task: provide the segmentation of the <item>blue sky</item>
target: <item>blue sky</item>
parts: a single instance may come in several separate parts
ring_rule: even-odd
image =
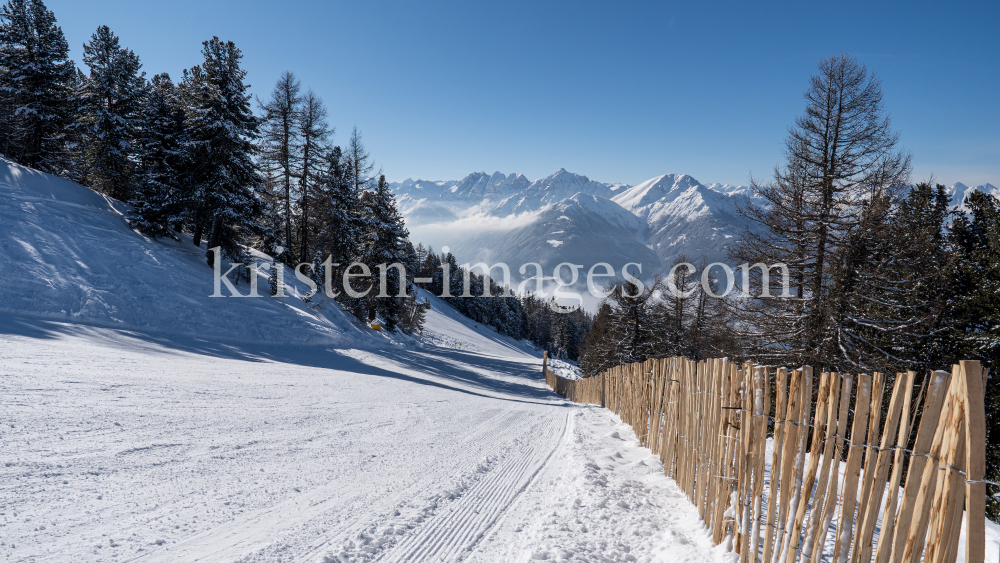
[[[175,77],[200,60],[200,42],[216,34],[240,46],[254,94],[266,97],[280,73],[289,69],[325,100],[341,143],[357,124],[375,160],[389,178],[458,179],[471,171],[521,172],[533,180],[563,167],[600,181],[636,183],[663,173],[688,173],[702,182],[746,183],[750,175],[765,180],[780,161],[785,131],[804,107],[802,94],[819,60],[842,51],[853,53],[882,79],[886,105],[904,146],[913,153],[915,181],[933,176],[942,183],[1000,184],[1000,1],[953,5],[925,2],[786,2],[782,3],[556,2],[223,1],[47,0],[67,35],[75,61],[97,25],[106,24],[142,58],[147,75],[165,71]]]

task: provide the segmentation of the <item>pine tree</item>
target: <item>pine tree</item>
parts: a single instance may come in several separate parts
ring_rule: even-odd
[[[342,153],[340,147],[333,147],[324,157],[324,171],[313,191],[314,197],[311,214],[314,218],[316,226],[313,244],[317,252],[328,258],[333,265],[331,274],[333,279],[340,280],[343,270],[359,255],[361,233],[360,200],[351,183],[347,180]],[[354,307],[345,304],[350,310]],[[342,299],[350,298],[345,295]]]
[[[426,310],[430,308],[429,302],[421,302],[415,292],[408,295],[403,301],[400,317],[399,327],[406,333],[410,334],[422,332],[426,317]]]
[[[949,218],[949,200],[942,186],[932,187],[928,183],[912,187],[887,213],[876,207],[891,203],[878,198],[867,204],[874,212],[864,214],[865,223],[849,238],[845,262],[837,270],[837,287],[846,294],[842,301],[844,309],[840,345],[844,355],[863,368],[890,373],[911,369],[924,373],[948,363],[955,352],[952,338],[944,335],[952,331],[950,316],[946,314],[953,277],[951,273],[953,257],[946,244],[946,225]]]
[[[128,201],[133,194],[135,173],[136,139],[148,88],[139,58],[130,50],[119,45],[119,38],[105,25],[98,28],[84,48],[83,61],[89,69],[90,73],[77,97],[79,105],[79,120],[77,124],[83,140],[86,176],[83,181],[91,187],[119,200]]]
[[[987,431],[987,479],[1000,482],[1000,405],[1000,357],[1000,199],[975,191],[968,195],[965,204],[969,214],[958,214],[953,221],[948,237],[955,250],[957,260],[952,272],[954,283],[948,315],[955,320],[954,338],[959,342],[960,348],[952,361],[963,359],[979,360],[990,372],[985,399]],[[1000,516],[1000,502],[991,495],[1000,493],[1000,487],[990,486],[988,497],[988,514],[993,518]]]
[[[243,80],[246,72],[240,68],[241,52],[232,41],[224,42],[215,37],[203,43],[204,64],[192,69],[185,77],[185,88],[190,96],[187,126],[192,139],[188,142],[192,189],[185,196],[184,206],[194,225],[194,244],[199,245],[206,230],[209,234],[208,248],[220,247],[225,255],[237,259],[242,256],[242,246],[249,243],[263,232],[257,220],[264,210],[258,196],[262,181],[253,159],[259,123],[250,110],[250,98]],[[214,253],[207,252],[208,263],[212,265]]]
[[[170,227],[183,222],[184,211],[180,204],[185,187],[187,133],[185,127],[185,112],[176,88],[168,75],[164,73],[153,77],[140,119],[139,135],[135,144],[139,155],[137,185],[132,203],[133,209],[128,218],[133,228],[153,237],[164,236],[177,239]]]
[[[380,275],[378,265],[398,263],[405,265],[409,260],[406,247],[409,235],[402,217],[397,209],[395,199],[384,176],[380,175],[374,191],[367,191],[363,194],[362,201],[363,208],[368,219],[362,252],[362,262],[369,264],[373,268],[372,275],[373,295],[379,289]],[[392,330],[398,322],[403,300],[397,296],[402,290],[409,294],[408,281],[400,276],[397,268],[389,268],[386,277],[386,297],[373,297],[369,304],[384,319],[386,330]]]
[[[66,157],[67,127],[75,120],[70,102],[75,74],[73,62],[68,59],[69,47],[52,11],[40,0],[9,0],[0,10],[0,70],[0,96],[2,100],[4,123],[4,134],[0,139],[0,152],[18,163],[51,173],[62,174],[70,167]]]

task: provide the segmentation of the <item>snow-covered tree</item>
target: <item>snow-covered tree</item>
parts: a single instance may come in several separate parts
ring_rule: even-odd
[[[361,224],[360,195],[355,191],[352,183],[347,180],[343,157],[340,147],[333,147],[324,157],[324,172],[319,183],[315,185],[312,212],[315,222],[314,248],[325,257],[329,257],[332,263],[341,265],[334,267],[332,274],[335,279],[339,279],[343,268],[357,256],[360,250]]]
[[[240,67],[241,53],[234,43],[214,38],[203,43],[204,63],[186,73],[184,88],[187,93],[188,114],[186,123],[190,136],[188,147],[191,189],[184,194],[183,204],[194,225],[194,243],[199,245],[205,232],[209,233],[208,248],[220,247],[227,256],[238,258],[242,255],[241,247],[263,232],[258,219],[264,209],[258,196],[262,181],[253,158],[259,123],[250,108],[250,96],[243,81],[246,71]],[[212,265],[214,253],[207,252],[208,262]]]
[[[409,234],[396,205],[395,199],[384,176],[380,175],[374,191],[365,191],[362,197],[362,208],[367,218],[366,230],[361,252],[362,262],[369,264],[373,268],[372,275],[373,290],[380,288],[380,271],[377,265],[399,263],[404,265],[409,261],[406,249]],[[385,329],[392,330],[398,322],[402,305],[402,298],[398,297],[401,290],[408,293],[407,280],[399,275],[398,268],[387,268],[385,297],[374,297],[369,304],[385,322]]]
[[[183,103],[178,97],[177,89],[166,73],[153,76],[145,104],[139,118],[140,124],[136,147],[139,158],[136,190],[132,201],[133,211],[129,216],[130,223],[135,229],[154,237],[165,236],[177,239],[170,227],[177,227],[184,219],[184,211],[181,204],[186,187],[187,167],[186,157],[187,135]]]
[[[69,168],[66,157],[67,128],[73,121],[74,117],[70,101],[75,74],[73,62],[68,59],[69,47],[52,11],[40,0],[10,0],[0,8],[0,99],[3,133],[0,137],[0,152],[19,163],[51,173],[62,174]]]
[[[112,197],[126,201],[131,198],[135,182],[136,160],[138,153],[136,141],[148,88],[139,57],[127,48],[120,46],[119,39],[106,25],[101,25],[83,48],[83,61],[90,70],[76,99],[79,105],[77,126],[82,137],[85,176],[83,180],[85,184]]]

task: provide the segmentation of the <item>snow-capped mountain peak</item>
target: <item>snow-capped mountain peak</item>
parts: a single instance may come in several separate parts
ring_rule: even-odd
[[[614,196],[613,200],[624,208],[634,213],[647,208],[657,202],[668,202],[676,199],[689,189],[701,186],[699,182],[689,175],[666,174],[653,178],[633,187],[629,188]]]
[[[950,207],[954,210],[964,211],[967,212],[968,210],[965,204],[970,194],[975,191],[1000,197],[1000,189],[989,183],[970,187],[960,182],[958,182],[945,190],[950,199]]]

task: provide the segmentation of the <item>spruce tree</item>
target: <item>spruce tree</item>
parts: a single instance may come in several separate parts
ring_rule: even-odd
[[[67,129],[74,119],[73,109],[70,102],[75,74],[73,62],[68,59],[69,47],[52,11],[40,0],[9,0],[0,10],[0,70],[0,95],[4,109],[4,134],[0,141],[0,152],[18,163],[54,174],[63,174],[69,167],[67,160]]]
[[[362,262],[367,263],[372,269],[372,294],[376,295],[380,287],[380,276],[379,265],[396,263],[405,264],[409,261],[406,250],[409,233],[405,227],[404,221],[397,208],[394,196],[390,189],[385,177],[381,174],[374,190],[363,194],[362,203],[367,219],[366,229],[362,251]],[[384,319],[386,330],[392,330],[398,322],[403,300],[398,297],[401,289],[408,293],[407,280],[399,276],[398,268],[389,268],[386,277],[386,297],[373,297],[369,305]]]
[[[1000,379],[997,375],[1000,371],[1000,199],[977,191],[969,194],[965,203],[970,213],[956,216],[950,230],[949,239],[955,250],[957,260],[952,272],[955,282],[948,314],[955,322],[954,340],[959,343],[960,348],[952,361],[963,359],[979,360],[991,373],[987,382],[985,399],[987,434],[987,479],[1000,482]],[[991,495],[1000,493],[1000,487],[990,485],[988,498],[988,514],[993,518],[1000,516],[1000,502]]]
[[[112,33],[108,26],[100,26],[83,49],[83,61],[90,71],[77,98],[79,105],[79,120],[77,124],[84,144],[83,156],[86,160],[84,184],[117,199],[127,201],[133,196],[135,169],[135,158],[138,152],[136,142],[148,88],[139,58],[131,50],[120,46],[118,37]]]
[[[133,228],[153,237],[163,236],[177,238],[171,227],[183,222],[184,211],[180,204],[185,187],[187,133],[185,127],[185,112],[176,87],[166,73],[154,76],[151,82],[145,105],[139,118],[140,124],[136,146],[139,157],[136,191],[131,202],[133,209],[128,218]]]
[[[237,259],[242,256],[242,248],[263,232],[258,220],[263,211],[259,193],[262,181],[253,159],[259,123],[250,110],[250,96],[243,81],[246,73],[240,66],[241,52],[232,41],[225,42],[215,37],[203,43],[204,64],[193,68],[186,76],[186,87],[190,96],[187,124],[191,139],[188,143],[191,189],[185,196],[184,204],[195,226],[194,244],[199,244],[204,233],[208,232],[208,248],[220,247],[225,255]],[[208,263],[212,265],[214,254],[207,252]]]

